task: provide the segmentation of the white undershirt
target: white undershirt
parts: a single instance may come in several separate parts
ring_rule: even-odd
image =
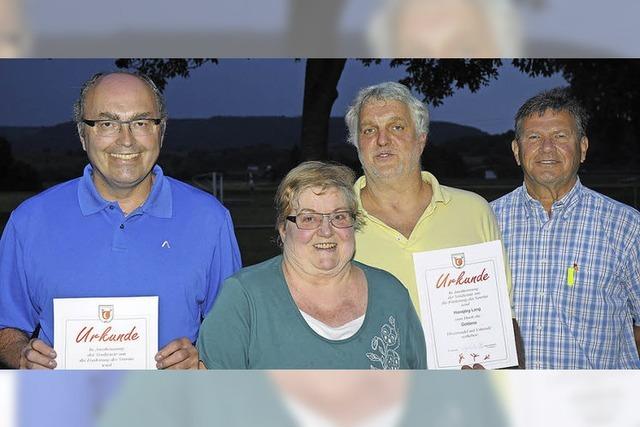
[[[343,340],[352,337],[361,327],[364,321],[365,315],[363,315],[338,327],[332,327],[311,316],[300,309],[300,312],[307,323],[316,333],[325,338],[331,340]]]
[[[290,414],[298,426],[303,427],[338,427],[337,423],[319,412],[313,408],[292,396],[285,395],[283,399],[286,407],[288,408]],[[405,412],[405,406],[404,402],[398,402],[393,404],[388,408],[376,411],[375,409],[361,420],[352,425],[354,427],[391,427],[399,425]]]

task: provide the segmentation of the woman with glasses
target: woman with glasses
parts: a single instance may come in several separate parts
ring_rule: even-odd
[[[391,274],[354,261],[355,245],[354,234],[361,225],[353,186],[355,175],[349,168],[341,165],[314,161],[303,163],[289,172],[278,187],[275,200],[277,214],[276,225],[283,254],[242,270],[224,282],[213,308],[202,324],[198,341],[199,354],[207,368],[308,369],[417,369],[426,367],[425,343],[422,329],[406,289]]]

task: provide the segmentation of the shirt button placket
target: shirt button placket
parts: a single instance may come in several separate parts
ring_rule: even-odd
[[[113,221],[114,231],[112,243],[112,249],[119,251],[125,250],[127,246],[126,242],[128,233],[125,234],[125,229],[127,225],[127,219],[119,209],[116,209],[117,205],[110,205],[109,212],[117,216],[112,218]],[[113,206],[113,209],[110,208]]]
[[[540,280],[538,285],[539,287],[536,296],[536,306],[537,308],[535,330],[536,351],[537,355],[535,365],[540,370],[543,364],[542,359],[545,349],[543,348],[544,344],[544,326],[545,318],[548,308],[548,302],[546,297],[545,280]],[[548,243],[549,228],[551,224],[551,219],[541,224],[539,236],[539,249],[538,253],[540,261],[539,269],[535,277],[546,278],[548,273],[548,260],[549,252]]]

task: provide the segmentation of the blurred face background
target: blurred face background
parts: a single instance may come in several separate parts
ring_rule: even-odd
[[[0,0],[0,58],[5,57],[10,58],[24,56],[30,51],[31,36],[25,22],[23,5],[20,0]]]
[[[406,402],[409,385],[409,373],[405,371],[401,372],[340,371],[320,370],[307,370],[291,371],[282,370],[267,372],[276,385],[284,400],[292,399],[322,414],[328,419],[334,421],[336,425],[359,425],[364,420],[375,417],[395,406],[402,407]]]
[[[520,32],[517,25],[518,21],[511,4],[511,0],[387,0],[373,16],[369,24],[367,35],[370,48],[377,56],[390,57],[472,58],[521,56],[522,52]]]
[[[24,18],[9,18],[8,22],[19,22],[19,28],[34,40],[33,45],[14,43],[16,49],[3,53],[7,57],[45,56],[50,57],[153,57],[267,57],[400,57],[516,57],[529,56],[533,44],[536,57],[617,56],[640,57],[640,45],[635,42],[640,34],[636,21],[640,8],[640,4],[626,0],[611,0],[607,2],[572,0],[370,0],[258,0],[239,2],[232,0],[191,0],[188,7],[170,0],[157,0],[151,10],[143,3],[115,0],[109,3],[109,14],[99,10],[100,4],[63,0],[52,2],[41,0],[26,0],[18,6],[24,13]],[[0,0],[0,4],[18,4],[18,0]],[[1,11],[0,18],[16,15]]]

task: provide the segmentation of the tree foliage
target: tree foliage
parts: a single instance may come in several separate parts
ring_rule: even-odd
[[[591,153],[599,156],[602,160],[614,163],[627,153],[626,159],[628,163],[640,161],[640,150],[635,138],[640,132],[640,121],[634,119],[640,109],[640,84],[637,77],[640,73],[640,60],[513,59],[512,63],[516,68],[530,76],[549,76],[560,72],[567,81],[576,97],[584,104],[591,116],[590,138],[600,143],[590,149]],[[390,67],[404,67],[407,76],[400,81],[423,96],[424,101],[434,106],[442,104],[443,100],[464,87],[474,92],[498,77],[503,62],[498,59],[394,59],[390,61]],[[333,104],[338,95],[337,86],[345,64],[345,59],[307,59],[302,116],[302,132],[299,141],[292,141],[292,145],[300,146],[300,160],[323,159],[328,158],[327,147],[328,123]],[[163,89],[169,79],[179,76],[188,78],[190,71],[207,63],[217,63],[217,59],[119,59],[116,63],[119,67],[136,69],[148,75]],[[362,59],[365,65],[380,64],[382,60]]]
[[[394,59],[388,64],[392,67],[404,67],[407,76],[399,81],[422,95],[423,101],[434,106],[441,105],[444,99],[453,95],[457,89],[468,88],[471,92],[475,92],[498,77],[500,68],[503,60],[497,59]],[[378,59],[360,59],[366,67],[374,64],[379,65],[382,61]]]
[[[337,85],[343,70],[346,59],[309,59],[306,64],[305,89],[302,105],[302,129],[299,141],[292,141],[292,143],[301,146],[301,159],[306,160],[328,159],[327,139],[328,135],[328,123],[332,106],[338,96]],[[217,63],[217,59],[185,59],[118,59],[115,64],[120,68],[134,69],[149,76],[161,90],[165,89],[168,80],[178,76],[185,78],[189,76],[191,71],[207,63]]]
[[[531,76],[550,76],[559,72],[569,84],[571,92],[585,107],[590,116],[589,124],[587,133],[591,141],[589,150],[591,157],[597,156],[601,162],[617,168],[625,164],[636,169],[640,159],[640,146],[637,142],[637,137],[640,133],[640,123],[637,119],[637,115],[640,110],[640,83],[638,79],[640,72],[640,60],[564,59],[515,59],[512,64],[521,71]]]
[[[498,59],[479,60],[472,59],[395,59],[389,64],[393,67],[404,66],[408,76],[400,81],[421,94],[424,101],[434,106],[442,105],[443,99],[453,95],[459,89],[468,88],[471,92],[475,92],[498,77],[499,71],[502,61]]]
[[[328,123],[332,107],[338,96],[337,86],[345,65],[346,59],[307,59],[305,71],[305,87],[302,105],[302,129],[300,140],[291,142],[300,146],[300,156],[302,160],[328,159]],[[422,94],[425,101],[433,105],[440,105],[444,98],[452,95],[456,89],[467,87],[472,91],[476,91],[497,77],[499,67],[503,63],[499,60],[482,60],[460,59],[449,60],[425,59],[396,59],[390,62],[392,67],[404,66],[408,76],[401,82]],[[178,76],[187,78],[192,70],[208,62],[217,63],[216,59],[118,59],[115,64],[121,68],[133,68],[151,77],[161,90],[165,88],[168,79]],[[365,66],[380,62],[380,60],[365,60]]]
[[[39,175],[33,167],[21,161],[15,160],[12,152],[11,145],[6,138],[0,136],[0,190],[25,191],[40,190],[42,186]]]
[[[594,117],[611,119],[632,122],[640,109],[640,84],[637,79],[640,74],[640,60],[564,59],[514,59],[513,63],[515,67],[531,76],[550,76],[556,73],[560,73],[570,85],[570,90],[585,106]]]
[[[130,59],[120,59],[116,60],[116,66],[120,68],[135,69],[151,78],[162,92],[165,88],[168,80],[177,77],[181,77],[185,78],[189,77],[191,71],[207,63],[213,63],[217,64],[217,59],[209,58],[210,59],[194,58],[172,59]]]

